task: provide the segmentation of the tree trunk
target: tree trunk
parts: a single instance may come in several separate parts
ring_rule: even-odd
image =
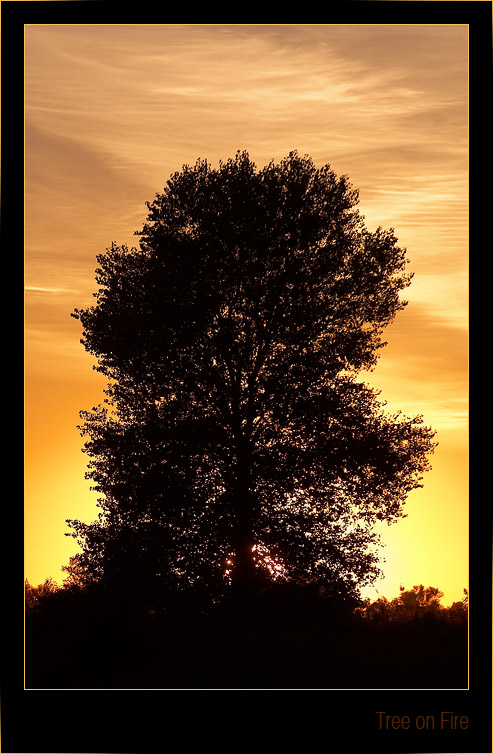
[[[249,537],[245,537],[243,541],[238,541],[235,552],[234,565],[232,576],[232,587],[234,595],[239,599],[248,600],[255,595],[256,568],[254,563],[253,546],[253,538]]]
[[[257,570],[255,565],[253,548],[255,543],[253,532],[254,516],[254,500],[250,486],[250,467],[248,452],[238,453],[236,486],[234,500],[235,514],[234,549],[234,560],[232,576],[232,591],[236,602],[250,602],[256,593]]]

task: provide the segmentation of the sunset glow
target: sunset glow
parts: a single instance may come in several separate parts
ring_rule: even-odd
[[[468,577],[468,25],[106,25],[25,25],[25,85],[25,577],[34,585],[50,578],[62,583],[62,567],[77,549],[64,520],[97,518],[97,497],[84,477],[87,462],[78,430],[79,411],[102,403],[105,383],[80,343],[80,323],[69,317],[72,310],[93,304],[95,257],[114,242],[134,246],[147,214],[147,207],[172,173],[202,157],[214,164],[246,149],[259,168],[296,150],[311,157],[317,166],[329,163],[337,175],[346,174],[360,193],[360,210],[369,229],[393,227],[400,245],[406,248],[414,279],[405,296],[409,303],[388,329],[377,369],[361,378],[380,390],[388,412],[422,416],[426,425],[436,429],[438,445],[421,488],[411,493],[404,509],[408,517],[382,531],[385,578],[375,584],[379,594],[393,598],[401,586],[432,585],[444,592],[444,605],[462,598]]]

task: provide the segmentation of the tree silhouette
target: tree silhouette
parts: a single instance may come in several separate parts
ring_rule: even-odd
[[[36,586],[31,585],[27,579],[25,579],[25,600],[26,614],[37,610],[44,602],[58,592],[58,586],[51,578],[47,578],[43,583]]]
[[[378,574],[375,521],[395,522],[402,514],[406,495],[419,484],[434,446],[432,431],[416,418],[386,415],[375,391],[355,379],[359,371],[375,367],[384,329],[404,306],[399,293],[410,284],[405,250],[398,247],[393,230],[368,232],[357,209],[358,195],[345,176],[337,177],[328,165],[317,169],[310,158],[293,154],[258,171],[245,151],[214,168],[204,159],[173,174],[151,205],[138,248],[114,245],[98,257],[96,305],[72,314],[82,323],[84,348],[98,359],[97,369],[109,379],[104,404],[82,414],[85,451],[90,459],[88,475],[101,495],[99,519],[91,523],[68,521],[81,548],[67,569],[78,579],[122,585],[147,605],[166,594],[220,595],[232,590],[242,596],[258,588],[260,578],[309,586],[328,595],[354,595]]]

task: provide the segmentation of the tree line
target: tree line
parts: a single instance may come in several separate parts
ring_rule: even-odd
[[[464,596],[462,600],[454,601],[450,606],[443,606],[440,601],[444,594],[437,588],[430,586],[426,588],[422,585],[416,585],[407,590],[401,585],[399,595],[391,599],[381,596],[374,600],[367,598],[362,606],[356,608],[356,614],[365,620],[378,623],[423,620],[445,620],[451,622],[462,623],[467,621],[468,615],[468,589],[463,590]]]
[[[443,593],[436,587],[417,585],[408,590],[401,586],[399,594],[391,599],[381,596],[373,600],[365,598],[351,612],[352,618],[374,623],[409,622],[423,619],[427,621],[445,621],[453,623],[466,623],[468,618],[468,590],[464,588],[464,596],[461,600],[455,601],[448,606],[442,604]],[[83,599],[84,588],[81,589],[69,581],[60,586],[50,578],[35,587],[25,579],[25,603],[27,616],[41,614],[57,601],[67,595],[77,598],[78,593]],[[149,616],[155,614],[151,609]]]

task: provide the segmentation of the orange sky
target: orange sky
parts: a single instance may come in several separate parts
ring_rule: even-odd
[[[439,444],[423,486],[408,497],[407,518],[384,529],[385,579],[376,585],[380,594],[395,597],[401,585],[436,585],[445,593],[444,604],[461,598],[468,574],[468,26],[459,25],[26,25],[25,87],[25,289],[25,574],[34,585],[49,577],[62,582],[61,567],[75,551],[73,540],[65,537],[67,517],[91,521],[97,516],[96,498],[84,476],[86,462],[77,428],[79,411],[100,403],[104,383],[80,343],[80,324],[70,317],[71,310],[91,304],[97,255],[113,242],[133,245],[146,217],[146,204],[160,191],[171,173],[202,156],[214,164],[245,148],[260,168],[294,150],[311,156],[318,167],[329,162],[337,174],[347,174],[360,193],[360,208],[370,229],[393,227],[401,245],[407,248],[415,278],[406,294],[409,304],[388,330],[378,369],[363,378],[379,388],[391,411],[423,415],[426,424],[435,427]]]

